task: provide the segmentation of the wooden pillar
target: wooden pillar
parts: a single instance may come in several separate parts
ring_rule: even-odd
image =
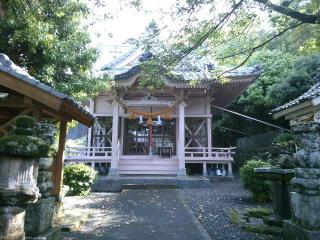
[[[89,150],[91,150],[92,134],[92,127],[93,127],[92,125],[89,129],[88,127],[87,142],[87,155],[90,156],[91,151]],[[89,103],[89,110],[91,114],[94,114],[94,100],[91,100],[90,98]],[[94,162],[91,162],[91,165],[94,165]]]
[[[212,156],[212,124],[211,109],[210,98],[208,98],[207,101],[207,115],[209,115],[209,117],[207,117],[207,136],[208,152],[208,157],[211,158]]]
[[[178,176],[184,176],[186,175],[185,160],[185,103],[181,102],[183,103],[180,103],[178,108],[179,110],[179,120],[178,133],[179,137],[178,150],[179,168],[178,172]]]
[[[230,162],[228,162],[228,176],[233,177],[232,167],[232,163]]]
[[[113,111],[112,130],[112,152],[111,163],[111,167],[109,171],[109,176],[117,176],[118,174],[118,134],[119,114],[119,106],[118,102],[114,100],[112,104]]]
[[[58,146],[58,150],[53,166],[53,182],[54,184],[53,195],[59,199],[63,183],[63,177],[64,157],[64,151],[66,138],[67,122],[68,121],[63,120],[60,122],[59,141]]]
[[[207,163],[205,162],[203,162],[203,176],[208,176],[207,171],[207,165],[206,167]]]
[[[123,154],[124,142],[124,133],[125,121],[125,117],[123,117],[125,116],[121,117],[121,125],[120,140],[120,144],[121,142],[120,147],[120,156],[124,155]]]

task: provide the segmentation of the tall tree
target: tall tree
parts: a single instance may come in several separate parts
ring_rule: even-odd
[[[86,5],[80,1],[66,0],[37,0],[30,11],[22,11],[17,19],[12,15],[8,15],[4,18],[0,19],[0,51],[6,54],[17,64],[27,69],[29,73],[41,81],[52,86],[57,89],[74,97],[79,100],[95,93],[101,85],[99,80],[93,77],[92,71],[92,67],[97,57],[97,49],[90,47],[90,37],[82,23],[88,15],[89,11]]]

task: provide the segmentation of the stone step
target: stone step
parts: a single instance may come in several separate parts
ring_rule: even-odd
[[[145,175],[143,174],[150,175],[162,175],[166,174],[166,175],[170,174],[175,175],[173,174],[177,175],[178,169],[159,169],[161,170],[153,169],[143,169],[145,170],[137,169],[130,169],[132,170],[123,169],[119,168],[118,171],[119,174],[122,175]]]
[[[171,160],[173,159],[167,160],[143,160],[145,159],[140,160],[136,159],[132,159],[128,160],[120,159],[119,161],[119,165],[124,165],[128,164],[135,165],[146,165],[144,164],[153,165],[178,165],[178,161],[176,160]]]
[[[144,184],[146,185],[136,184],[125,184],[124,186],[123,184],[123,189],[176,189],[178,187],[177,184],[160,185],[154,184],[155,185],[150,185]]]
[[[205,178],[197,178],[185,177],[185,178],[162,176],[155,176],[143,177],[131,176],[133,177],[128,176],[124,177],[121,176],[117,178],[111,178],[101,179],[95,182],[92,187],[93,191],[100,192],[120,192],[124,188],[163,188],[161,187],[168,188],[208,188],[212,187],[212,186],[209,180]]]

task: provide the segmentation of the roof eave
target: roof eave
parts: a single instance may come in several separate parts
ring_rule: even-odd
[[[276,119],[277,119],[284,116],[292,113],[293,112],[302,110],[304,108],[308,107],[313,106],[312,101],[306,101],[304,102],[303,102],[293,106],[287,108],[274,113],[272,113],[273,118]]]

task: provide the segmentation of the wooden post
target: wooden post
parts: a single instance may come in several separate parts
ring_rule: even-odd
[[[58,150],[53,166],[53,182],[54,184],[53,195],[59,199],[63,183],[63,177],[64,157],[64,151],[66,138],[67,122],[68,121],[62,120],[60,123],[59,139]]]
[[[93,126],[89,128],[88,127],[87,142],[87,156],[90,156],[91,154],[91,148],[92,136],[92,132]],[[91,114],[94,114],[94,100],[89,100],[89,110]],[[93,165],[94,168],[94,162],[91,162],[91,166]]]
[[[208,176],[207,171],[207,165],[206,167],[207,163],[205,162],[203,162],[203,176]]]
[[[179,122],[178,131],[179,136],[178,149],[179,169],[178,172],[178,176],[184,176],[186,175],[185,160],[185,103],[181,102],[178,107],[179,109]]]
[[[230,162],[228,162],[228,176],[233,177],[232,167],[232,163]]]
[[[109,172],[109,176],[111,177],[118,176],[118,134],[119,114],[119,104],[118,102],[114,100],[112,105],[113,109],[112,131],[112,151],[111,166]]]
[[[207,118],[207,135],[208,151],[208,155],[209,159],[212,158],[212,118],[211,116]],[[211,115],[211,111],[210,98],[208,98],[207,101],[207,114],[210,115]]]

